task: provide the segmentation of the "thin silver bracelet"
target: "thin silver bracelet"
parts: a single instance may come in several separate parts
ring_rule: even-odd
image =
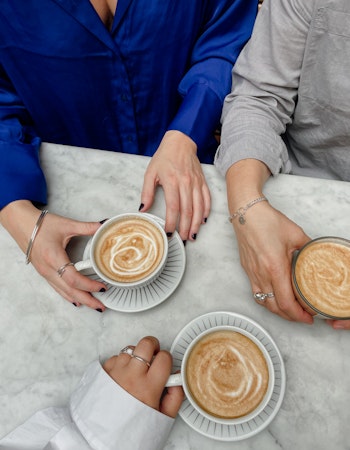
[[[48,212],[48,210],[43,210],[40,215],[36,223],[29,241],[28,246],[26,252],[26,261],[25,259],[26,264],[29,264],[30,262],[30,257],[34,241],[37,234],[39,230],[44,218]]]
[[[262,196],[262,197],[257,198],[248,203],[246,206],[240,208],[227,219],[232,223],[233,220],[237,217],[239,217],[239,223],[243,225],[246,223],[245,214],[249,208],[258,203],[264,201],[268,201],[267,197]]]

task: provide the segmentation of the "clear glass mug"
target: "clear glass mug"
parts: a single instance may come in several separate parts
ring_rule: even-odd
[[[297,299],[304,309],[314,316],[326,319],[342,320],[350,319],[350,240],[339,237],[325,236],[311,240],[293,255],[292,268],[292,280],[294,292]]]

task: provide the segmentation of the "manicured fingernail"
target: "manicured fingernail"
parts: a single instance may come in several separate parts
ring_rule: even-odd
[[[188,241],[184,240],[183,241],[183,245],[186,246],[186,242]]]
[[[102,224],[105,223],[108,219],[108,218],[102,220],[98,223]]]
[[[72,304],[76,307],[77,307],[77,304],[73,302]]]
[[[166,233],[167,237],[170,237],[174,234],[172,232],[168,232]]]
[[[104,288],[102,288],[98,291],[101,292],[106,292],[106,289]]]
[[[206,222],[207,224],[207,220],[209,219],[205,218],[203,219],[205,224]]]
[[[144,205],[142,202],[139,207],[139,211],[141,211],[143,209]]]
[[[195,240],[196,240],[197,236],[198,235],[194,233],[193,235],[192,233],[192,239]]]
[[[96,311],[102,313],[103,311],[101,308],[97,308]]]

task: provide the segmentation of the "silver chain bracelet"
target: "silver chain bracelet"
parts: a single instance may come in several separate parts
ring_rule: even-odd
[[[239,223],[243,225],[246,223],[245,214],[249,208],[258,203],[264,201],[268,201],[266,197],[262,196],[262,197],[257,198],[248,203],[246,206],[240,208],[227,219],[232,223],[233,220],[237,217],[239,217]]]

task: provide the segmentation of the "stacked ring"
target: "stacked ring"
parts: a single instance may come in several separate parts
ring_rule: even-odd
[[[151,363],[140,356],[134,354],[134,351],[132,347],[128,346],[124,348],[120,351],[120,354],[127,354],[131,357],[136,359],[144,363],[149,367],[151,366]]]
[[[266,293],[260,292],[258,292],[253,294],[254,299],[258,301],[263,303],[265,302],[267,298],[273,298],[275,296],[273,292]]]
[[[60,267],[57,271],[57,272],[60,278],[61,277],[63,276],[63,274],[68,266],[74,266],[74,263],[70,262],[69,262],[65,264]]]

